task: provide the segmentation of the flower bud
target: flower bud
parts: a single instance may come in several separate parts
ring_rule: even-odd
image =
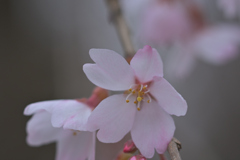
[[[132,140],[127,141],[124,145],[124,149],[123,152],[128,153],[134,153],[137,149],[137,148]]]
[[[132,157],[128,160],[147,160],[144,156],[140,155],[136,155]]]
[[[120,152],[117,157],[116,160],[129,160],[133,155],[134,154],[128,153]]]
[[[91,107],[93,108],[91,109],[95,109],[95,108],[101,101],[109,96],[109,95],[108,91],[102,88],[98,87],[96,87],[93,91],[91,97],[88,99],[87,104]]]

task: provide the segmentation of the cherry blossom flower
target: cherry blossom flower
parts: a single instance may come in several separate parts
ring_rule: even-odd
[[[236,17],[240,15],[240,10],[239,12],[240,6],[240,0],[218,0],[218,4],[219,8],[221,8],[224,12],[227,18],[232,18]]]
[[[240,43],[240,27],[236,25],[216,25],[218,26],[207,27],[196,36],[192,46],[193,46],[194,50],[197,50],[194,52],[198,53],[197,56],[202,59],[213,64],[221,64],[225,63],[234,58],[238,55],[238,47]]]
[[[29,115],[34,114],[32,118],[28,121],[27,126],[27,143],[31,146],[39,146],[50,143],[55,142],[57,143],[57,149],[56,160],[84,160],[90,156],[93,156],[91,152],[93,149],[94,138],[94,133],[88,132],[86,130],[86,125],[87,119],[91,112],[91,109],[86,105],[82,103],[75,100],[55,100],[53,101],[49,101],[39,102],[31,104],[25,109],[24,114]]]
[[[100,88],[96,88],[92,95],[89,99],[71,100],[53,100],[34,103],[27,106],[24,111],[24,115],[33,115],[31,119],[27,122],[27,143],[31,146],[39,146],[55,142],[57,143],[57,149],[56,160],[84,160],[88,157],[88,160],[95,160],[95,132],[88,132],[86,128],[88,118],[91,113],[93,108],[103,99],[108,95],[107,91]]]
[[[96,64],[84,64],[83,69],[89,80],[96,85],[109,90],[118,91],[126,91],[122,94],[118,94],[110,96],[102,101],[91,114],[88,120],[88,127],[89,131],[95,131],[99,129],[97,136],[101,142],[110,143],[114,143],[120,141],[130,130],[132,139],[139,150],[145,157],[150,158],[154,156],[154,148],[159,154],[165,152],[168,144],[172,138],[175,130],[174,122],[172,118],[169,114],[173,115],[182,116],[186,114],[187,108],[186,102],[182,97],[163,77],[163,68],[161,58],[157,51],[149,46],[145,46],[144,48],[139,50],[132,59],[129,65],[125,59],[114,51],[103,49],[90,49],[90,56]]]

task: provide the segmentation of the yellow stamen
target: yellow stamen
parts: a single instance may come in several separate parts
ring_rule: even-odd
[[[137,97],[137,101],[139,102],[143,99],[141,97]]]
[[[135,104],[137,104],[137,101],[134,101]]]
[[[142,109],[138,108],[136,109],[139,111]]]
[[[130,87],[129,91],[131,92],[132,90]]]
[[[147,87],[145,86],[143,87],[144,91]]]
[[[150,100],[146,101],[149,103],[150,103]]]
[[[129,100],[126,100],[126,103],[129,103]]]
[[[133,90],[132,93],[135,94],[136,92],[137,91]]]

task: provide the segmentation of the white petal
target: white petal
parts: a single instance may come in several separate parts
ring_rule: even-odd
[[[178,116],[182,116],[186,114],[187,110],[187,104],[186,102],[180,94],[173,88],[169,82],[167,82],[164,78],[158,77],[160,78],[155,78],[149,89],[150,89],[150,92],[154,97],[157,101],[158,103],[167,113],[172,114]]]
[[[27,143],[32,146],[38,146],[46,144],[51,143],[57,140],[62,129],[54,128],[51,124],[51,114],[45,111],[40,111],[42,112],[37,113],[28,121],[26,129],[27,129]]]
[[[52,112],[52,125],[55,127],[62,127],[62,125],[64,129],[69,129],[85,131],[86,129],[86,125],[89,115],[90,117],[91,112],[91,108],[84,104],[75,100],[64,100],[66,101],[62,101],[58,106],[56,106]]]
[[[156,49],[152,49],[150,46],[146,46],[142,49],[138,50],[138,51],[132,59],[130,64],[134,71],[136,76],[141,83],[144,83],[152,80],[154,76],[158,76],[162,77],[163,75],[163,66],[161,58],[159,54]]]
[[[175,128],[174,122],[171,116],[164,111],[157,103],[156,101],[153,101],[150,103],[143,102],[142,107],[140,111],[136,113],[136,116],[133,127],[131,131],[132,138],[135,144],[142,154],[144,156],[147,158],[152,158],[154,154],[154,148],[160,154],[164,153],[166,151],[168,144],[171,140],[174,134]]]
[[[75,134],[74,135],[74,131],[68,130],[64,130],[63,134],[61,136],[57,144],[57,153],[56,160],[86,160],[87,157],[88,159],[89,151],[91,150],[93,138],[93,134],[91,132],[87,132],[83,131],[84,132],[78,132]]]
[[[50,100],[48,101],[43,101],[30,104],[26,107],[24,111],[24,115],[30,115],[39,111],[44,110],[49,111],[47,112],[52,112],[53,108],[63,101],[65,100]]]
[[[132,127],[136,111],[136,106],[133,99],[130,99],[130,103],[126,103],[126,98],[127,97],[122,94],[118,95],[114,95],[107,98],[102,101],[91,114],[88,121],[88,126],[90,131],[95,131],[99,129],[100,129],[97,134],[98,139],[102,142],[109,143],[114,143],[119,141],[129,132]]]
[[[86,64],[82,67],[86,75],[90,81],[96,85],[105,89],[118,91],[119,90],[125,90],[129,89],[130,86],[135,83],[135,80],[133,70],[124,58],[115,52],[110,50],[102,49],[91,49],[90,51],[90,55],[93,60],[97,64]]]

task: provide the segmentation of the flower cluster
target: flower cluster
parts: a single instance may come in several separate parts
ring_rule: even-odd
[[[129,38],[127,28],[123,19],[122,13],[128,18],[133,34],[137,40],[137,44],[146,45],[141,49],[139,49],[133,57],[130,57],[131,61],[127,61],[117,53],[111,50],[103,49],[90,49],[90,56],[94,63],[88,63],[83,66],[83,70],[89,80],[97,86],[90,98],[75,99],[67,100],[55,100],[39,102],[28,105],[24,111],[24,115],[33,115],[27,124],[27,143],[32,146],[39,146],[54,142],[57,144],[57,149],[56,160],[95,160],[95,144],[96,136],[102,143],[115,143],[121,141],[126,134],[130,133],[132,139],[126,143],[123,150],[119,155],[117,159],[122,160],[128,159],[133,160],[145,160],[154,156],[155,151],[162,157],[174,135],[175,129],[175,125],[171,115],[180,116],[184,116],[187,111],[187,103],[182,97],[163,76],[163,62],[157,50],[146,44],[154,45],[167,52],[167,70],[171,75],[168,77],[182,78],[189,74],[198,59],[217,65],[226,63],[233,59],[238,55],[240,40],[240,25],[227,22],[221,23],[211,22],[204,12],[203,5],[201,7],[197,1],[181,0],[121,0],[122,8],[118,8],[117,0],[113,8],[117,9],[116,13],[112,8],[112,19],[120,16],[120,21],[116,20],[119,29],[124,38]],[[217,4],[228,18],[233,18],[239,15],[238,7],[240,6],[240,0],[216,0]],[[109,96],[109,91],[117,91],[117,93]]]
[[[95,152],[95,133],[97,130],[97,137],[101,142],[108,143],[114,143],[119,141],[130,131],[134,144],[124,147],[125,151],[129,150],[134,151],[139,150],[141,154],[133,157],[130,159],[144,159],[153,157],[155,150],[160,154],[165,152],[168,144],[173,137],[175,129],[174,121],[170,115],[182,116],[186,114],[187,110],[187,106],[186,102],[182,97],[163,77],[163,66],[161,58],[158,52],[150,46],[146,46],[136,53],[129,64],[125,59],[114,51],[103,49],[90,49],[90,56],[95,63],[93,64],[86,64],[82,67],[86,75],[91,82],[98,86],[89,99],[71,100],[56,100],[39,102],[28,105],[25,109],[24,115],[34,115],[27,124],[27,141],[29,145],[38,146],[53,142],[57,142],[57,160],[84,160],[88,157],[88,160],[93,160]],[[116,94],[108,97],[108,90],[117,91],[122,91],[122,94]]]

